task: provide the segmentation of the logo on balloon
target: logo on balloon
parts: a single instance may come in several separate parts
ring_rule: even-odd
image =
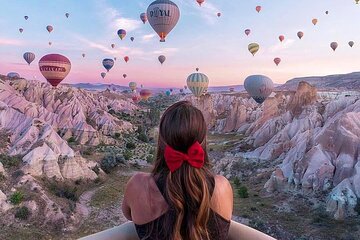
[[[63,67],[47,66],[40,66],[40,71],[45,71],[60,72],[66,72],[66,69]]]
[[[162,17],[170,17],[170,10],[162,10],[157,7],[152,10],[150,10],[150,17],[157,17],[155,18]]]

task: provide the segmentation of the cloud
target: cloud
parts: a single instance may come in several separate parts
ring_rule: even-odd
[[[268,51],[271,53],[275,53],[280,51],[286,49],[290,48],[295,42],[295,40],[293,39],[288,39],[282,42],[282,43],[280,42],[277,44],[270,47]]]
[[[153,54],[161,54],[172,55],[180,50],[177,48],[163,48],[165,49],[153,51]]]
[[[12,46],[20,46],[24,45],[23,41],[18,40],[14,39],[12,39],[0,38],[0,45],[7,46],[11,45]]]
[[[142,35],[142,39],[145,41],[148,41],[154,38],[155,36],[156,38],[156,34],[147,34],[143,36]]]
[[[208,24],[212,24],[216,23],[217,19],[216,13],[221,12],[214,4],[207,2],[205,2],[200,8],[199,6],[196,2],[196,1],[181,0],[181,5],[183,5],[187,7],[192,8],[192,10],[195,10],[197,15],[199,15],[204,19],[205,19]]]
[[[115,22],[114,29],[117,30],[121,28],[121,29],[125,29],[127,31],[132,31],[138,29],[143,24],[138,20],[127,18],[118,18],[120,19],[116,19]]]

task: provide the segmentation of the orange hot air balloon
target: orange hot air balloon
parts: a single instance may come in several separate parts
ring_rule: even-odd
[[[262,7],[260,6],[256,6],[256,11],[259,13],[262,9]]]
[[[298,38],[301,39],[302,39],[302,38],[304,35],[305,34],[301,31],[300,30],[297,34]]]
[[[313,25],[316,25],[318,23],[318,19],[313,19],[312,21]]]
[[[274,59],[274,63],[278,66],[280,64],[281,60],[281,58],[278,58],[278,57]]]
[[[150,98],[152,94],[151,90],[147,89],[144,89],[140,91],[140,95],[142,99],[146,101]]]
[[[283,42],[285,38],[283,35],[280,35],[279,38],[280,42]]]
[[[201,6],[205,1],[206,0],[196,0],[199,5]]]
[[[62,55],[58,54],[50,54],[43,56],[39,61],[39,68],[41,73],[52,86],[55,87],[68,75],[71,69],[71,64],[70,60],[66,57]]]
[[[124,60],[126,63],[129,61],[129,57],[127,56],[126,57],[125,55]]]

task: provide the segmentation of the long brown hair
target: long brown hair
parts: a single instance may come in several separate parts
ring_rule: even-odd
[[[207,128],[202,112],[186,101],[181,101],[168,108],[163,115],[160,122],[157,154],[152,173],[153,177],[160,177],[165,180],[165,187],[164,196],[170,208],[175,214],[175,219],[165,218],[162,228],[166,239],[177,240],[200,240],[209,239],[209,234],[207,230],[207,225],[210,214],[210,210],[211,192],[214,186],[210,183],[213,178],[206,148],[206,138]],[[169,171],[164,158],[164,150],[167,145],[178,151],[185,153],[197,140],[202,146],[205,153],[205,159],[204,166],[199,169],[195,168],[184,162],[179,169],[172,173]]]

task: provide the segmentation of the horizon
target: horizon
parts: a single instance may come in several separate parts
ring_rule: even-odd
[[[0,39],[0,73],[17,72],[24,78],[45,81],[38,69],[38,61],[44,55],[50,53],[59,53],[68,57],[72,64],[71,72],[63,82],[67,84],[88,83],[114,84],[127,86],[128,82],[135,81],[149,88],[181,87],[185,85],[187,76],[195,71],[196,66],[210,78],[210,87],[242,85],[245,78],[250,75],[261,74],[268,76],[277,84],[282,84],[291,79],[300,77],[345,74],[359,71],[360,33],[354,30],[354,24],[360,21],[360,6],[352,0],[340,3],[335,0],[314,3],[309,0],[305,0],[301,2],[285,1],[281,3],[272,3],[252,0],[245,3],[225,2],[219,0],[207,1],[200,8],[195,0],[173,0],[180,8],[181,16],[179,22],[167,38],[166,43],[160,43],[158,37],[147,22],[145,26],[140,20],[139,16],[152,1],[128,1],[121,3],[114,0],[91,1],[74,3],[66,0],[59,0],[38,4],[34,0],[23,3],[6,2],[2,0],[3,13],[0,17],[0,25],[2,32]],[[103,81],[100,77],[100,73],[105,71],[101,63],[102,59],[117,57],[114,67]],[[27,50],[36,53],[36,58],[29,68],[22,56]],[[252,42],[259,42],[260,50],[254,57],[248,52],[247,45]],[[121,41],[115,33],[120,27],[128,31],[126,38]],[[159,54],[165,54],[167,59],[163,66],[156,60]],[[339,46],[335,53],[330,47],[332,41],[337,41]],[[272,60],[277,56],[283,59],[277,67]],[[49,24],[54,26],[54,31],[49,34],[45,28]],[[303,39],[299,40],[296,35],[299,30],[305,33]],[[259,14],[255,10],[255,5],[262,5],[262,10]],[[281,44],[278,38],[280,34],[285,35],[285,41]],[[316,17],[319,21],[315,27],[310,21]],[[244,32],[249,27],[253,32],[247,37]],[[122,58],[127,55],[131,60],[126,64]],[[347,46],[350,40],[356,42],[354,47]],[[222,12],[221,18],[216,16],[216,12]],[[22,34],[17,30],[21,27],[25,30]],[[136,37],[133,43],[129,40],[132,36]],[[64,16],[66,12],[70,13],[69,19]],[[116,44],[115,49],[110,48],[112,43]],[[125,73],[129,76],[125,79],[121,76]],[[86,53],[86,57],[82,58],[81,53]],[[52,41],[52,46],[48,46],[48,41]],[[28,20],[23,19],[25,15],[29,16]],[[329,16],[324,12],[329,10]]]

